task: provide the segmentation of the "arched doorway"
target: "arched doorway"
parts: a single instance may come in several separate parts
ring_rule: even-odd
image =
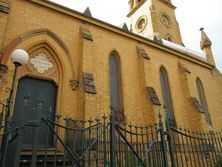
[[[23,148],[31,148],[33,144],[35,134],[37,129],[34,125],[39,124],[39,128],[40,130],[38,134],[38,147],[53,147],[53,134],[44,123],[41,119],[42,118],[48,119],[54,121],[55,119],[56,98],[57,94],[57,87],[54,83],[50,81],[37,79],[28,77],[23,77],[25,78],[20,79],[18,85],[14,108],[13,118],[15,126],[25,126],[23,140]]]

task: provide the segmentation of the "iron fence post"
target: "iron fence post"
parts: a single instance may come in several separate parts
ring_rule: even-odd
[[[6,158],[8,149],[8,142],[9,138],[8,135],[9,135],[6,130],[6,129],[10,130],[11,126],[10,127],[11,121],[10,117],[6,117],[8,118],[5,117],[5,123],[4,131],[5,135],[4,133],[1,144],[1,148],[0,153],[1,151],[1,159],[0,166],[5,167],[6,162]]]
[[[111,108],[110,123],[110,158],[111,162],[110,166],[112,167],[116,167],[116,153],[115,138],[115,118],[113,109]]]
[[[64,146],[64,155],[63,159],[64,157],[63,162],[63,166],[67,166],[66,165],[67,151]],[[68,115],[66,115],[65,119],[64,117],[65,123],[65,128],[68,128],[69,120]],[[64,137],[64,144],[67,145],[67,137],[68,133],[66,129],[65,130],[64,134],[65,132]],[[56,165],[56,162],[55,163]]]
[[[18,132],[18,137],[15,150],[15,154],[13,155],[15,155],[14,159],[14,163],[13,167],[19,167],[20,159],[20,155],[22,147],[23,138],[24,132],[24,126],[20,126],[22,127],[19,127]]]
[[[15,67],[13,75],[13,79],[12,80],[10,89],[9,96],[7,100],[6,108],[5,119],[5,124],[4,131],[5,135],[3,137],[2,142],[3,148],[1,148],[1,152],[6,153],[8,148],[7,149],[8,141],[8,134],[5,133],[9,130],[10,126],[10,113],[12,100],[14,89],[16,77],[17,71],[19,66],[21,66],[17,63],[14,63]],[[1,166],[3,164],[4,166],[5,162],[4,161],[6,157],[3,157],[3,162],[1,162]],[[6,156],[6,154],[1,155],[4,156]],[[2,157],[1,158],[2,160]]]
[[[161,142],[162,152],[163,150],[164,165],[166,167],[168,167],[168,164],[167,153],[165,141],[164,132],[162,118],[161,114],[159,112],[158,118],[159,116],[159,126],[160,130]]]
[[[168,112],[166,108],[164,108],[165,119],[167,132],[167,136],[168,140],[169,148],[171,163],[172,167],[176,167],[176,165],[174,155],[174,149],[172,141],[172,136],[171,129],[169,121],[169,117]]]
[[[35,128],[33,129],[34,133],[34,140],[32,148],[32,156],[31,163],[31,167],[36,167],[37,158],[38,144],[39,131],[40,121],[36,121],[38,122],[33,122],[33,125],[31,127]]]
[[[1,103],[0,104],[2,107],[2,109],[0,113],[0,126],[3,126],[3,121],[4,115],[5,105]]]
[[[107,118],[105,113],[104,112],[103,121],[103,147],[104,147],[103,151],[104,155],[103,154],[104,160],[104,167],[108,166],[107,165],[107,156],[106,153],[107,155],[106,147],[106,143],[107,145],[106,140],[106,132],[107,134],[106,129],[106,120]]]

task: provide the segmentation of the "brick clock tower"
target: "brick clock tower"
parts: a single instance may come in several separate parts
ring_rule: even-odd
[[[175,16],[175,11],[176,7],[171,3],[171,0],[129,0],[129,12],[127,16],[129,19],[130,25],[130,29],[132,32],[145,37],[151,37],[151,38],[155,36],[158,38],[165,39],[173,42],[178,44],[182,44],[182,41],[179,26]]]

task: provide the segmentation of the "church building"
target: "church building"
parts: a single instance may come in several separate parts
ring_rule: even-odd
[[[101,117],[105,114],[109,116],[112,108],[118,121],[144,125],[158,121],[158,113],[168,112],[169,120],[173,123],[192,130],[208,131],[222,128],[222,75],[216,68],[213,54],[211,48],[212,43],[202,27],[200,31],[201,35],[200,46],[203,52],[199,53],[186,47],[182,40],[179,25],[176,19],[175,12],[176,8],[170,0],[129,0],[128,24],[123,24],[120,28],[95,18],[88,7],[83,13],[73,10],[47,0],[0,0],[0,101],[3,105],[9,96],[15,68],[10,58],[13,52],[18,49],[25,50],[29,56],[29,60],[27,64],[18,67],[10,107],[10,114],[15,124],[19,125],[20,123],[46,116],[52,120],[59,116],[82,119]],[[37,110],[40,105],[43,111]]]

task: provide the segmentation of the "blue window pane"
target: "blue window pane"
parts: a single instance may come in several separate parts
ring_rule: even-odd
[[[160,78],[161,86],[163,97],[165,107],[168,112],[169,116],[169,119],[175,123],[175,119],[173,110],[171,97],[169,84],[168,77],[166,70],[162,67],[160,69]]]
[[[201,81],[198,77],[196,80],[196,82],[199,96],[200,104],[204,112],[205,112],[206,120],[208,124],[212,125],[212,124],[209,112],[208,113],[208,108],[206,98],[204,92],[203,86]]]
[[[121,88],[120,69],[119,62],[118,58],[115,53],[112,53],[109,58],[110,74],[110,95],[111,105],[113,109],[117,112],[122,112],[122,99]]]

